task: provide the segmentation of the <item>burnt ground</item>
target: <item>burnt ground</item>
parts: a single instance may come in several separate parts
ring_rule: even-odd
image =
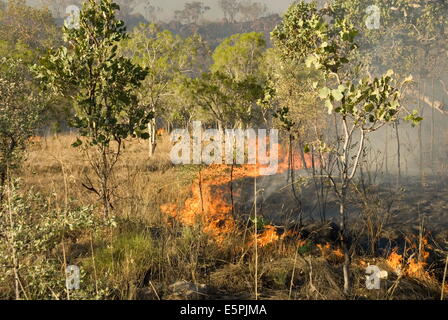
[[[399,188],[396,183],[396,177],[390,176],[388,181],[363,186],[361,183],[350,191],[348,214],[350,224],[356,229],[362,231],[364,224],[368,219],[384,223],[383,232],[384,239],[380,240],[379,246],[389,249],[393,246],[401,247],[406,236],[419,234],[423,225],[423,232],[441,244],[448,240],[448,183],[439,177],[426,177],[423,183],[416,177],[403,178]],[[338,224],[338,201],[330,186],[314,183],[307,173],[303,171],[296,171],[295,176],[295,195],[292,187],[291,180],[287,173],[257,178],[258,214],[263,217],[265,222],[281,228],[299,224],[301,214],[304,225],[314,225],[324,220]],[[235,212],[243,220],[247,220],[253,212],[254,194],[254,178],[246,178],[235,181],[233,186],[234,194]]]

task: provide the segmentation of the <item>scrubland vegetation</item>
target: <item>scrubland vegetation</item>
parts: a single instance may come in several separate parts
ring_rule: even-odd
[[[61,26],[55,8],[29,7],[24,1],[12,0],[0,6],[0,299],[152,299],[446,299],[448,292],[447,152],[446,100],[447,4],[440,1],[378,0],[380,21],[369,9],[370,1],[295,2],[282,17],[266,19],[267,8],[244,1],[219,1],[229,31],[242,24],[252,32],[223,35],[204,32],[217,26],[200,18],[208,8],[199,2],[188,2],[167,31],[167,23],[156,23],[158,9],[149,5],[142,23],[127,29],[123,20],[136,22],[126,4],[121,7],[109,0],[84,0],[77,27]],[[206,128],[224,129],[273,128],[280,130],[278,173],[269,177],[260,175],[260,165],[245,164],[174,165],[170,158],[170,132],[176,128],[191,129],[192,122],[200,120]],[[382,269],[380,288],[372,290],[366,285],[366,270],[370,265]],[[81,272],[79,289],[71,290],[66,286],[67,266],[78,266]],[[256,32],[257,21],[276,21],[268,33]]]

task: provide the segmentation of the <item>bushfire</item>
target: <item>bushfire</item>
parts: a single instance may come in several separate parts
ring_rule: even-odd
[[[203,231],[220,243],[227,237],[233,233],[239,232],[237,225],[237,218],[235,214],[234,202],[241,196],[241,191],[234,187],[233,183],[241,179],[261,177],[260,170],[264,166],[259,164],[253,165],[249,164],[239,165],[234,165],[214,164],[201,169],[191,186],[191,195],[185,202],[184,206],[180,208],[173,204],[166,204],[161,207],[162,211],[172,217],[184,224],[191,226],[200,223],[203,227]],[[279,164],[279,169],[278,174],[285,173],[291,166],[295,171],[306,167],[301,159],[305,158],[307,168],[311,167],[311,156],[308,155],[302,156],[298,154],[293,155],[294,161],[289,161],[289,157],[285,153],[281,146],[277,145],[279,154],[282,160]],[[282,238],[277,231],[276,227],[267,224],[257,237],[257,243],[261,246],[265,246]]]

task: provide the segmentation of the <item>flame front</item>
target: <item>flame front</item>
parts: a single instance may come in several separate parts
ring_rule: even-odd
[[[196,178],[191,185],[191,195],[185,202],[183,208],[179,208],[173,204],[166,204],[161,206],[161,211],[186,225],[191,226],[201,223],[204,232],[212,237],[220,244],[229,235],[238,231],[236,221],[233,215],[232,197],[237,197],[238,193],[233,190],[233,195],[231,189],[232,182],[236,181],[240,179],[260,177],[260,168],[266,167],[261,165],[234,165],[236,166],[215,164],[200,170]],[[279,163],[278,170],[279,174],[286,172],[292,166],[295,170],[304,168],[301,155],[295,154],[292,161],[285,155],[280,145],[278,145],[280,158],[284,160]],[[257,243],[261,246],[265,246],[282,238],[278,234],[277,228],[273,226],[266,226],[263,232],[257,236]],[[305,159],[307,167],[311,167],[311,157],[305,154]]]
[[[420,241],[422,242],[419,249],[415,241],[412,241],[412,239],[405,239],[409,245],[407,253],[411,253],[411,251],[414,251],[406,261],[404,257],[398,253],[398,248],[395,248],[386,260],[389,266],[398,274],[402,274],[406,276],[422,280],[430,280],[433,278],[425,269],[428,265],[427,261],[430,255],[430,253],[426,250],[430,248],[427,238],[423,237]],[[414,257],[420,255],[420,257]]]

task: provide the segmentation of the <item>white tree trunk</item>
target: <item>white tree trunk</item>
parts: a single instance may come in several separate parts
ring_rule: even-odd
[[[148,123],[148,125],[149,141],[149,157],[152,157],[154,154],[156,146],[156,125],[155,118]]]

